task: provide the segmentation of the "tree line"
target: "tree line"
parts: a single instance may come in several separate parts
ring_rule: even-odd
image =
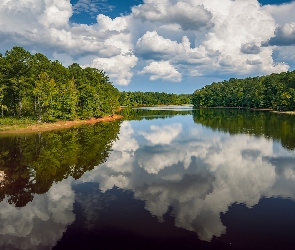
[[[108,77],[103,71],[91,67],[83,68],[78,64],[74,63],[68,67],[64,67],[59,61],[51,61],[44,55],[40,53],[32,54],[21,47],[13,47],[10,51],[6,51],[4,56],[0,54],[0,113],[2,117],[8,116],[17,118],[22,117],[30,117],[43,122],[59,120],[85,119],[93,117],[98,117],[113,114],[115,110],[119,108],[119,91],[113,86]]]
[[[168,105],[174,105],[191,104],[191,99],[192,95],[190,94],[171,94],[163,92],[139,92],[141,91],[133,92],[124,92],[124,91],[120,93],[120,97],[119,99],[121,106],[133,107],[144,106]]]
[[[284,72],[277,74],[271,74],[271,75],[241,79],[231,78],[231,79],[216,83],[215,82],[200,89],[194,92],[192,98],[192,104],[196,107],[234,107],[257,108],[271,108],[277,110],[295,110],[295,71],[291,71],[289,72]]]

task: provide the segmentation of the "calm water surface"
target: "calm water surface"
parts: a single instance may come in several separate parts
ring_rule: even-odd
[[[4,135],[0,137],[0,249],[183,249],[295,249],[295,117],[258,111],[209,109],[193,110],[188,107],[171,107],[165,108],[123,110],[125,120],[80,127],[65,130],[27,135]]]

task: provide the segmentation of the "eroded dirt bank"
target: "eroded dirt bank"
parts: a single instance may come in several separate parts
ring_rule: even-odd
[[[0,134],[4,134],[31,133],[47,131],[55,130],[64,128],[68,128],[73,126],[85,124],[94,124],[100,122],[110,122],[119,119],[123,118],[122,117],[121,115],[116,115],[116,114],[112,116],[108,116],[100,118],[94,118],[86,120],[65,121],[59,121],[52,123],[42,123],[38,124],[38,123],[31,125],[26,126],[28,127],[15,129],[12,127],[11,129],[0,131]]]

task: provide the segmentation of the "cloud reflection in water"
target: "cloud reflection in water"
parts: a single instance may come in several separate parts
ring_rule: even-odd
[[[31,203],[28,203],[26,207],[18,208],[10,204],[5,200],[0,203],[0,249],[51,249],[62,236],[66,230],[66,226],[74,222],[75,218],[73,211],[73,205],[75,196],[71,186],[72,177],[52,186],[48,193],[40,195],[36,195]],[[46,235],[44,235],[44,228],[46,228]]]
[[[274,151],[275,146],[273,141],[262,137],[258,137],[242,134],[231,135],[227,133],[215,132],[193,123],[182,124],[175,118],[171,118],[168,125],[162,121],[156,120],[145,121],[147,126],[138,126],[137,122],[123,122],[118,141],[114,144],[112,153],[106,163],[99,166],[91,172],[87,173],[82,177],[81,181],[97,181],[100,185],[100,189],[105,191],[116,186],[120,188],[132,190],[136,199],[144,200],[146,209],[160,221],[163,221],[163,217],[172,206],[176,226],[196,232],[201,240],[210,241],[213,236],[219,236],[226,232],[226,227],[221,223],[220,213],[225,213],[233,203],[242,203],[249,207],[253,207],[263,197],[281,196],[283,197],[290,196],[290,192],[278,181],[282,178],[291,180],[295,169],[286,166],[281,172],[273,161],[281,156],[289,158],[294,161],[294,156],[282,148],[278,151]]]

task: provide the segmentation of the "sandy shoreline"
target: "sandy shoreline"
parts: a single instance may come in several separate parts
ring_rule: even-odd
[[[272,111],[270,112],[281,114],[295,115],[295,111]]]
[[[87,124],[94,124],[100,122],[110,122],[119,119],[123,118],[122,117],[121,115],[116,115],[116,114],[112,116],[108,116],[100,118],[94,118],[86,120],[65,121],[59,121],[52,123],[45,123],[29,125],[27,127],[23,128],[7,130],[0,131],[0,134],[9,134],[28,133],[34,133],[39,132],[50,131],[60,129],[67,128],[78,125]]]

